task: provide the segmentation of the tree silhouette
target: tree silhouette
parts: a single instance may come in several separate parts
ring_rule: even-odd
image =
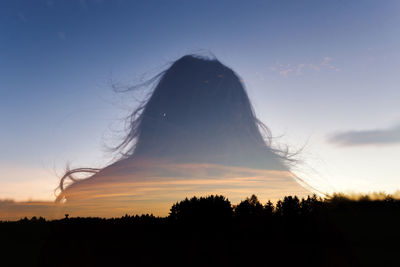
[[[274,205],[270,200],[265,204],[264,208],[264,212],[267,216],[271,216],[274,213],[275,209]]]
[[[239,203],[239,204],[235,206],[235,216],[244,218],[245,217],[260,217],[262,216],[264,212],[264,208],[263,206],[255,195],[254,194],[249,198],[247,198]]]
[[[283,201],[278,201],[276,207],[276,213],[283,216],[295,216],[300,214],[300,202],[297,196],[287,196],[285,197],[284,197]]]
[[[173,205],[168,218],[156,217],[150,214],[140,215],[126,215],[119,218],[82,218],[70,216],[68,220],[63,219],[48,221],[40,217],[25,218],[15,222],[0,222],[2,266],[131,266],[133,260],[135,266],[314,266],[398,266],[398,258],[396,253],[398,246],[396,242],[400,237],[398,226],[400,219],[400,201],[390,196],[383,196],[379,199],[361,197],[357,200],[343,195],[338,195],[323,199],[314,195],[300,200],[294,196],[286,197],[275,205],[269,201],[263,206],[255,195],[243,200],[233,209],[229,200],[222,196],[213,196],[187,198]]]
[[[318,199],[316,195],[314,193],[311,197],[309,196],[305,199],[303,198],[300,203],[300,213],[303,215],[308,215],[317,211],[317,209],[321,206],[322,200],[323,199]]]
[[[185,200],[178,202],[171,207],[169,217],[171,220],[176,221],[182,223],[191,223],[200,224],[216,222],[226,222],[232,219],[233,213],[233,209],[229,200],[223,196],[215,195],[210,195],[212,196],[196,198],[198,197],[192,197],[191,199],[185,198]]]

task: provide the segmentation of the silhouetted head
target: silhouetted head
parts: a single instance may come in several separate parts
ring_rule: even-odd
[[[128,158],[163,159],[181,162],[223,163],[238,165],[258,165],[273,169],[284,169],[283,157],[271,148],[268,141],[269,135],[268,129],[257,120],[244,87],[239,77],[230,69],[217,60],[201,58],[197,56],[187,55],[177,60],[164,72],[160,76],[158,82],[148,100],[133,113],[130,132],[119,148],[126,148]],[[266,137],[260,131],[263,127]]]
[[[102,169],[81,168],[67,171],[61,180],[59,187],[62,193],[57,197],[58,201],[65,196],[64,185],[66,179],[72,180],[73,184],[68,187],[70,193],[80,188],[84,191],[96,184],[115,181],[119,179],[130,180],[140,179],[136,176],[147,177],[149,172],[156,171],[160,162],[180,166],[193,163],[199,166],[208,165],[221,166],[223,171],[226,166],[251,168],[269,170],[288,171],[288,159],[285,153],[270,147],[270,134],[268,128],[257,119],[253,111],[249,98],[239,77],[230,69],[215,59],[207,59],[196,56],[187,55],[174,62],[167,70],[156,76],[156,84],[148,99],[144,102],[132,113],[129,132],[117,149],[124,152],[123,157],[112,164]],[[73,174],[83,172],[96,174],[78,183]],[[169,172],[161,168],[161,177]]]

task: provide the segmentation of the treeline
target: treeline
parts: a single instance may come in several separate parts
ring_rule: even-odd
[[[299,199],[297,196],[287,196],[275,203],[268,201],[264,204],[259,201],[256,195],[251,196],[242,201],[238,204],[234,205],[225,197],[221,195],[212,195],[204,197],[197,197],[187,198],[172,205],[169,214],[166,218],[156,217],[151,214],[135,215],[126,215],[120,218],[111,218],[107,219],[99,218],[73,218],[73,220],[100,221],[108,220],[111,221],[125,221],[130,219],[137,220],[147,220],[152,219],[188,222],[203,222],[207,219],[217,222],[233,219],[246,219],[279,217],[296,216],[309,216],[329,212],[348,212],[351,210],[355,212],[364,212],[380,210],[400,212],[400,200],[391,196],[392,195],[380,194],[376,194],[372,197],[368,195],[348,196],[341,194],[335,194],[324,198],[314,195]],[[34,216],[30,218],[24,217],[18,222],[46,222],[46,218]],[[70,219],[70,214],[65,214],[65,219]]]
[[[77,218],[70,215],[60,220],[47,221],[43,218],[27,218],[14,222],[0,222],[0,229],[2,261],[2,266],[253,266],[398,266],[397,252],[399,248],[400,201],[389,196],[381,196],[377,199],[370,199],[367,195],[356,199],[340,195],[336,195],[323,199],[316,196],[300,199],[294,196],[288,196],[275,204],[271,202],[261,203],[254,195],[234,205],[224,196],[213,195],[205,197],[196,197],[185,199],[173,204],[167,217],[156,217],[152,215],[126,215],[120,218]]]

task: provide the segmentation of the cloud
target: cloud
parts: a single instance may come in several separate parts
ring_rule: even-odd
[[[313,64],[309,64],[309,66],[312,70],[316,71],[320,71],[320,67],[317,65]]]
[[[313,72],[319,72],[324,70],[327,71],[336,71],[337,73],[341,69],[331,63],[335,60],[331,57],[327,56],[325,56],[319,62],[301,63],[297,63],[293,64],[289,63],[287,64],[283,64],[279,62],[275,62],[277,63],[269,68],[270,71],[279,73],[282,76],[288,76],[292,73],[296,75],[297,76],[303,75],[303,73],[312,71]]]
[[[335,134],[329,137],[328,141],[331,143],[343,146],[349,146],[372,145],[379,145],[400,144],[400,125],[398,125],[393,127],[385,129],[366,130],[356,131],[349,131]]]
[[[286,76],[291,72],[292,72],[292,69],[290,68],[286,69],[284,69],[279,72],[281,74],[279,75]]]
[[[270,67],[269,70],[273,72],[277,71],[282,76],[288,76],[288,75],[291,71],[292,73],[294,69],[293,69],[291,64],[285,64],[285,65],[281,63],[277,62],[275,65]]]
[[[320,64],[321,66],[326,67],[332,70],[336,71],[340,71],[340,69],[332,64],[333,58],[326,56],[326,58],[325,56]]]
[[[321,65],[329,65],[332,60],[332,58],[327,56],[328,57],[324,57],[321,63]]]
[[[302,71],[305,66],[305,64],[298,64],[297,67],[296,71],[296,75],[302,75]]]
[[[74,217],[119,217],[125,214],[139,214],[152,213],[157,216],[167,216],[172,203],[191,196],[204,196],[212,194],[218,194],[226,196],[233,203],[237,203],[252,194],[256,194],[262,202],[270,200],[275,202],[287,195],[296,195],[300,197],[305,197],[311,193],[308,189],[302,186],[304,182],[288,171],[269,170],[211,164],[188,163],[182,164],[156,164],[152,162],[141,162],[141,167],[135,171],[126,167],[118,166],[109,169],[111,179],[95,180],[89,180],[67,190],[67,195],[72,201],[60,204],[50,201],[22,201],[0,200],[0,220],[14,220],[27,216],[42,216],[48,219],[61,218],[67,213]],[[23,187],[29,189],[29,185]]]

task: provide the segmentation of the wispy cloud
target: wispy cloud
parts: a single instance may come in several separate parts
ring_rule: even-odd
[[[328,68],[335,71],[340,71],[340,69],[332,64],[333,58],[326,56],[328,57],[324,57],[321,63],[320,64],[320,65]]]
[[[279,73],[282,76],[287,76],[291,74],[295,74],[297,76],[303,75],[303,73],[307,71],[307,70],[317,72],[319,72],[323,70],[333,71],[337,72],[341,70],[337,66],[333,64],[334,59],[332,57],[326,56],[322,58],[320,62],[301,63],[291,64],[293,63],[283,64],[277,61],[275,65],[274,65],[269,68],[270,71]]]
[[[310,63],[309,65],[308,63],[309,68],[315,71],[320,71],[320,67],[318,65]]]
[[[350,131],[334,134],[329,137],[328,140],[331,143],[343,146],[349,146],[372,145],[379,145],[400,144],[400,124],[390,128],[384,129],[366,130],[354,131]]]
[[[279,72],[281,74],[279,75],[287,76],[290,72],[294,71],[290,68],[286,68],[288,69],[284,69]]]
[[[305,64],[298,64],[296,70],[296,75],[302,75],[302,71],[305,66]]]
[[[321,63],[321,65],[327,65],[331,63],[328,63],[332,61],[332,58],[327,56],[328,57],[324,57]]]
[[[28,216],[43,216],[47,218],[62,218],[66,212],[74,216],[86,217],[90,216],[99,217],[118,217],[127,214],[139,214],[152,213],[157,216],[166,216],[169,211],[171,204],[188,197],[195,196],[204,196],[212,194],[226,195],[232,203],[237,203],[252,194],[256,194],[263,203],[268,200],[276,201],[287,195],[307,196],[311,192],[302,186],[302,181],[294,178],[292,173],[285,171],[257,169],[242,167],[236,167],[214,164],[189,163],[185,164],[159,164],[143,161],[140,169],[133,173],[122,167],[116,167],[112,172],[112,178],[93,182],[82,183],[76,187],[67,188],[68,198],[76,200],[58,205],[50,201],[20,201],[0,200],[0,220],[13,220]],[[25,185],[26,190],[33,188]]]

